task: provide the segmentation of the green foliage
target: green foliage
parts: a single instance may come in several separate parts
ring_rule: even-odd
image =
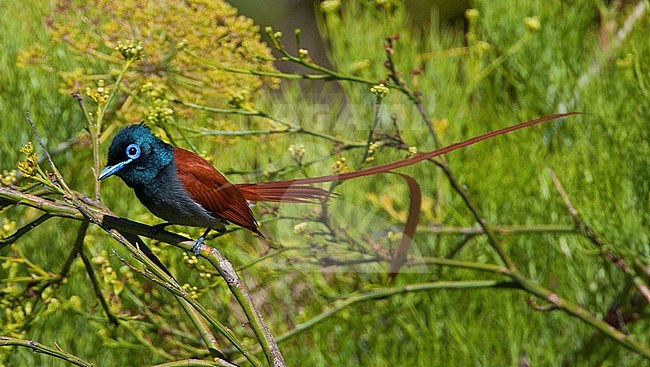
[[[59,45],[54,53],[40,44],[24,49],[18,57],[18,64],[22,66],[35,65],[59,75],[62,79],[60,91],[64,93],[79,93],[107,80],[117,78],[122,58],[132,58],[135,64],[124,77],[128,93],[120,99],[115,107],[121,121],[133,121],[145,117],[154,124],[166,123],[174,109],[183,117],[190,118],[193,111],[179,105],[173,109],[168,103],[168,99],[187,101],[200,104],[225,105],[224,101],[237,96],[255,94],[263,85],[276,86],[276,80],[250,75],[237,77],[203,65],[193,54],[226,65],[232,65],[270,72],[274,71],[273,59],[267,46],[261,42],[258,29],[251,20],[237,15],[236,9],[223,1],[197,1],[187,2],[171,0],[149,5],[138,1],[103,1],[90,3],[83,1],[59,1],[47,19],[48,33],[53,43]],[[128,54],[131,47],[137,55]],[[166,114],[160,111],[171,111]]]
[[[93,161],[82,113],[70,100],[55,94],[60,85],[40,68],[16,69],[16,63],[46,65],[79,91],[89,87],[85,102],[94,107],[109,104],[99,140],[106,142],[118,125],[151,116],[159,135],[179,145],[201,152],[234,181],[316,176],[394,161],[436,146],[426,124],[431,123],[443,145],[532,118],[572,109],[586,114],[536,127],[451,153],[445,159],[479,211],[496,229],[505,249],[524,276],[601,318],[631,316],[621,328],[649,346],[647,300],[638,296],[636,280],[611,260],[623,261],[646,284],[650,252],[650,199],[648,82],[650,53],[648,14],[635,21],[631,31],[620,40],[617,31],[633,12],[633,5],[584,0],[576,2],[479,2],[466,14],[467,24],[440,25],[435,20],[421,30],[410,23],[408,9],[399,1],[322,2],[319,23],[338,82],[319,85],[276,72],[252,22],[237,16],[234,9],[220,2],[190,3],[169,1],[143,8],[132,18],[137,2],[64,3],[49,14],[49,31],[36,25],[46,15],[38,12],[23,19],[0,16],[4,53],[0,55],[0,111],[6,116],[0,156],[3,186],[16,180],[10,173],[23,158],[18,152],[30,135],[19,108],[31,108],[50,147],[72,138],[74,142],[54,157],[71,187],[92,197]],[[259,205],[257,211],[263,230],[279,243],[265,243],[240,232],[208,240],[240,270],[276,337],[288,365],[517,365],[525,359],[532,365],[640,365],[644,359],[565,311],[543,311],[553,305],[527,291],[508,288],[429,290],[357,302],[296,335],[290,334],[343,302],[386,289],[386,264],[396,249],[409,205],[407,187],[390,174],[340,184],[330,206]],[[135,272],[112,253],[142,267],[93,224],[82,242],[110,311],[120,319],[119,327],[110,324],[79,257],[72,261],[67,278],[56,278],[80,231],[77,222],[54,217],[2,250],[3,334],[57,347],[99,365],[145,365],[192,357],[210,358],[192,323],[171,294]],[[476,219],[438,167],[426,163],[400,170],[418,179],[424,196],[419,228],[396,288],[437,281],[510,280],[507,276],[434,262],[445,258],[483,264],[502,263],[487,237],[465,233],[476,228]],[[216,269],[176,248],[152,240],[153,251],[188,291],[248,346],[258,345],[246,319]],[[159,223],[117,179],[102,184],[102,202],[120,216],[146,223]],[[547,171],[553,169],[576,209],[604,245],[600,248],[574,229],[571,218]],[[0,239],[41,215],[37,209],[1,208]],[[64,365],[61,361],[22,349],[0,348],[5,365]],[[282,56],[322,75],[305,44],[299,54]],[[107,101],[125,61],[120,54],[133,61],[113,103]],[[268,30],[273,45],[280,48],[293,37]],[[34,152],[24,152],[22,169],[36,170]],[[273,76],[286,77],[278,94],[262,87],[276,85]],[[230,108],[210,112],[205,106],[225,108],[224,98],[230,98]],[[196,238],[200,229],[174,228]],[[414,101],[421,101],[428,120],[424,122]],[[411,97],[397,86],[400,77],[412,92]],[[161,73],[146,72],[151,65],[164,66]],[[40,48],[16,53],[38,40]],[[231,345],[220,335],[220,345],[230,351]],[[397,70],[384,66],[388,54]],[[145,55],[136,61],[140,41]],[[60,47],[46,43],[47,33]],[[385,37],[400,34],[388,44]]]

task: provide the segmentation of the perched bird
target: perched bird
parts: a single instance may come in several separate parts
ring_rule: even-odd
[[[109,149],[107,165],[99,174],[98,181],[115,174],[132,188],[140,201],[154,214],[168,222],[154,226],[154,230],[159,230],[170,224],[175,224],[207,228],[206,232],[194,243],[193,250],[198,252],[205,237],[211,229],[222,230],[230,223],[243,227],[263,237],[249,205],[259,201],[293,203],[316,202],[329,197],[331,192],[309,185],[317,183],[340,181],[387,172],[398,168],[405,167],[496,136],[543,122],[575,114],[571,112],[543,117],[491,132],[432,151],[413,155],[409,158],[348,173],[310,178],[247,184],[232,184],[222,174],[203,158],[189,151],[172,146],[155,137],[144,124],[130,125],[121,130],[114,138]]]
[[[311,202],[330,196],[330,192],[313,186],[297,184],[291,180],[252,184],[231,184],[222,174],[203,158],[189,151],[169,145],[153,135],[148,127],[142,124],[126,126],[114,138],[109,149],[107,165],[98,176],[99,181],[115,174],[133,189],[138,199],[156,216],[168,222],[154,227],[154,231],[160,230],[168,225],[174,224],[207,228],[206,232],[195,243],[193,250],[198,250],[208,232],[212,229],[220,231],[225,229],[225,225],[230,223],[238,225],[262,236],[250,207],[252,203],[259,201],[296,203]]]

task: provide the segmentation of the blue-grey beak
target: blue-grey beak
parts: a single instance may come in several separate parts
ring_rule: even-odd
[[[131,160],[133,159],[126,159],[128,160],[124,161],[112,166],[106,166],[100,173],[97,179],[102,180],[106,178],[111,176],[119,171],[126,165],[133,161]]]

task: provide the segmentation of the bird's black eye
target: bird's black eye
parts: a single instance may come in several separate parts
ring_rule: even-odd
[[[131,144],[127,147],[126,152],[126,154],[128,158],[133,159],[137,159],[140,155],[141,151],[139,146],[136,144]]]

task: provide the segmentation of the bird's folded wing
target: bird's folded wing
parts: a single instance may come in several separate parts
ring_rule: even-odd
[[[256,222],[246,199],[237,187],[229,182],[225,177],[208,162],[196,154],[180,148],[174,147],[174,156],[177,167],[179,180],[185,189],[190,193],[191,197],[213,215],[223,221],[227,221],[248,229],[259,234]]]

